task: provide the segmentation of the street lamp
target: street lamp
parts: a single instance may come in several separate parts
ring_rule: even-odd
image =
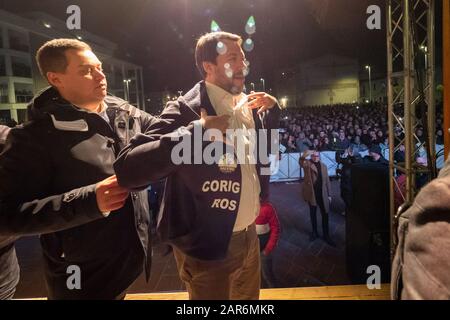
[[[285,97],[284,96],[281,100],[281,105],[283,108],[283,109],[287,107],[287,100],[289,100]]]
[[[263,88],[263,92],[265,92],[265,81],[262,77],[260,80],[262,82]]]
[[[131,79],[126,79],[122,81],[125,83],[126,87],[125,96],[125,100],[129,100],[129,84],[131,81]]]
[[[428,66],[426,65],[428,64],[427,57],[427,46],[421,45],[420,48],[420,50],[424,52],[425,65],[425,69],[426,71]]]
[[[181,89],[180,91],[176,91],[180,94],[178,95],[181,96],[183,92]]]
[[[254,91],[255,91],[255,85],[252,81],[250,84],[251,86],[251,90]]]
[[[370,65],[366,65],[365,67],[368,71],[369,79],[369,101],[372,102],[372,94],[371,77],[371,67]]]

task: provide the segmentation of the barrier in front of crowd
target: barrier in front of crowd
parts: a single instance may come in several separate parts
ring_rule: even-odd
[[[299,179],[305,175],[299,165],[299,161],[300,153],[281,153],[281,159],[276,156],[271,156],[271,173],[272,173],[270,181],[273,182],[294,181]],[[321,157],[321,162],[325,164],[328,170],[328,175],[332,177],[336,176],[336,169],[338,168],[338,164],[336,161],[336,151],[323,151],[320,153]],[[444,154],[442,151],[444,147],[443,145],[436,145],[436,154],[437,156],[436,165],[439,170],[444,166]],[[389,160],[389,149],[383,149],[382,152],[385,158]],[[422,157],[426,157],[425,151],[421,150],[418,154]],[[368,155],[368,151],[359,153],[363,157]]]

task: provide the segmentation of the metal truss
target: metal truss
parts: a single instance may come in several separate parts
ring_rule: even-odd
[[[393,254],[396,244],[396,223],[401,212],[412,203],[417,192],[416,179],[418,175],[427,175],[428,179],[432,179],[436,173],[435,136],[435,118],[434,79],[435,70],[434,51],[434,0],[388,0],[387,9],[387,82],[390,170],[390,194],[391,232],[391,254]],[[395,161],[395,153],[404,147],[405,151],[404,163]],[[397,177],[402,174],[406,175],[406,188],[401,189],[397,182]],[[394,201],[397,191],[402,195],[403,205],[397,210]],[[424,127],[424,139],[419,139],[415,132],[418,127]],[[426,156],[427,165],[419,164],[417,160],[419,156]]]

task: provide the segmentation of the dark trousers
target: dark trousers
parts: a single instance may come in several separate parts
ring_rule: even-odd
[[[270,231],[269,233],[258,235],[260,246],[261,267],[262,283],[265,288],[273,288],[277,287],[277,281],[273,269],[273,264],[272,253],[266,256],[263,251],[267,244],[269,240],[270,236]]]
[[[315,206],[309,205],[310,209],[310,216],[312,225],[312,229],[313,233],[318,234],[317,227],[317,207],[319,207],[321,212],[322,220],[322,224],[323,236],[326,238],[330,237],[329,236],[329,219],[328,214],[325,209],[324,206],[323,199],[317,199],[316,197],[316,200],[317,206]]]

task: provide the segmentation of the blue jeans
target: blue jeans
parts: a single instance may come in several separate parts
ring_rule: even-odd
[[[264,255],[263,251],[267,244],[270,236],[270,232],[265,234],[258,235],[260,243],[260,247],[261,253],[260,255],[261,259],[261,269],[262,281],[265,287],[269,288],[273,288],[277,287],[277,281],[273,269],[273,265],[272,252],[268,256]]]

